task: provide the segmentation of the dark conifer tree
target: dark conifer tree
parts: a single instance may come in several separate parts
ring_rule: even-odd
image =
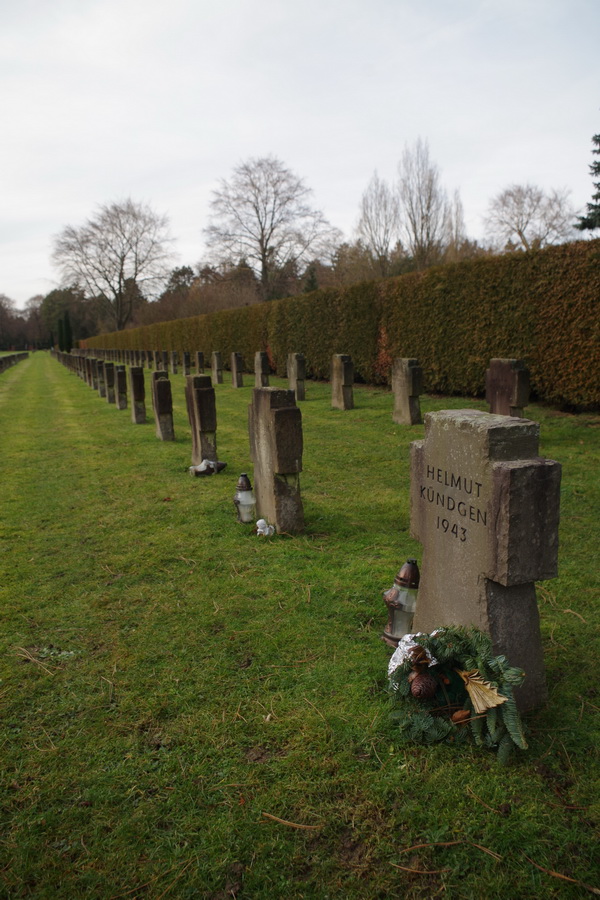
[[[600,228],[600,180],[594,182],[595,192],[592,196],[593,203],[587,203],[587,214],[578,218],[578,223],[574,224],[576,228],[582,231]],[[600,178],[600,159],[593,162],[589,167],[592,177]],[[592,142],[595,146],[592,153],[600,155],[600,133],[592,137]]]

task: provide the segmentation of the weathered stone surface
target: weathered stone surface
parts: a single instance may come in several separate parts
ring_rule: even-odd
[[[190,353],[184,350],[183,357],[183,373],[185,377],[190,376],[191,362]]]
[[[422,422],[419,397],[422,392],[423,372],[416,358],[397,358],[393,360],[392,371],[392,388],[394,399],[393,421],[398,424],[414,425]]]
[[[238,388],[243,387],[243,361],[241,353],[235,352],[231,352],[231,365],[232,383],[233,387]]]
[[[255,387],[265,387],[269,386],[270,369],[268,355],[265,351],[257,351],[255,354],[254,363],[255,383]]]
[[[195,355],[195,365],[197,374],[203,374],[205,365],[204,357],[204,353],[201,351],[197,351]]]
[[[490,413],[518,417],[522,417],[524,408],[529,403],[530,385],[529,371],[524,361],[516,359],[502,359],[498,358],[490,360],[490,365],[486,372],[486,399],[490,406]]]
[[[212,384],[223,384],[223,368],[222,359],[220,351],[213,351],[211,355],[211,362]]]
[[[305,400],[305,377],[306,367],[305,356],[300,353],[289,353],[287,359],[287,372],[289,389],[293,391],[297,402]]]
[[[121,410],[127,408],[127,379],[125,367],[124,365],[118,364],[115,369],[115,388],[116,404],[117,408]]]
[[[156,429],[156,435],[160,440],[167,441],[175,440],[173,420],[172,400],[171,385],[166,371],[152,372],[152,395],[153,407]]]
[[[170,368],[171,374],[177,374],[178,370],[178,355],[177,351],[171,351],[170,356]]]
[[[192,436],[192,465],[200,465],[204,459],[217,460],[217,446],[216,435],[217,425],[215,393],[210,376],[206,375],[187,376],[185,389],[186,403]]]
[[[100,398],[106,398],[106,394],[105,371],[104,372],[105,363],[103,359],[97,359],[97,387]]]
[[[332,400],[332,407],[342,410],[349,410],[354,408],[353,392],[354,374],[354,368],[352,359],[350,355],[342,354],[336,354],[332,357],[331,372]]]
[[[504,653],[514,665],[523,667],[528,676],[519,693],[519,704],[523,710],[537,706],[545,699],[545,680],[534,581],[555,576],[558,539],[560,464],[538,458],[539,426],[534,422],[471,410],[449,410],[425,415],[425,439],[411,445],[411,532],[423,545],[420,585],[413,626],[416,632],[451,624],[474,625],[490,634],[497,653]]]
[[[304,512],[300,493],[299,474],[302,469],[303,442],[301,412],[296,406],[293,392],[269,387],[253,389],[252,403],[249,408],[249,428],[251,457],[254,464],[254,485],[258,516],[264,518],[276,528],[277,532],[296,533],[304,529]]]
[[[128,371],[131,400],[131,413],[133,424],[142,424],[146,422],[145,392],[144,371],[142,367],[131,366]]]
[[[114,404],[116,400],[115,393],[115,380],[114,363],[110,362],[104,362],[104,368],[106,395],[107,402]]]

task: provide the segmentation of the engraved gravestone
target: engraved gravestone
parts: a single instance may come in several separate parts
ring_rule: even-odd
[[[513,666],[522,667],[528,676],[515,695],[523,711],[539,705],[546,697],[543,657],[534,581],[557,577],[560,463],[538,457],[539,431],[538,423],[471,410],[450,410],[425,414],[425,439],[411,444],[411,534],[423,544],[422,571],[412,630],[426,632],[445,625],[473,625],[490,634],[495,652],[506,655]]]
[[[350,355],[342,354],[336,354],[332,357],[331,370],[332,402],[332,407],[342,410],[349,410],[354,408],[353,394],[354,372],[354,368],[352,359]]]
[[[249,422],[250,452],[254,467],[254,485],[257,515],[267,520],[278,532],[297,533],[304,529],[304,516],[300,491],[299,474],[302,470],[303,437],[301,412],[295,403],[293,392],[271,387],[253,388],[252,402],[249,407]]]
[[[232,383],[233,387],[238,388],[243,387],[243,361],[241,353],[237,352],[231,352],[231,365]]]
[[[270,369],[268,355],[265,351],[256,351],[254,361],[255,383],[255,387],[265,387],[269,386],[269,381]]]
[[[490,366],[486,371],[486,399],[489,404],[489,413],[518,417],[522,417],[524,408],[529,403],[530,385],[529,371],[524,361],[516,359],[503,359],[497,358],[490,360]]]
[[[419,396],[422,391],[423,372],[416,358],[397,358],[393,360],[392,371],[392,389],[394,397],[393,421],[398,424],[414,425],[422,422]]]
[[[204,459],[217,460],[217,454],[216,431],[217,425],[215,395],[210,376],[206,375],[196,375],[186,377],[185,393],[187,410],[192,434],[192,465],[200,465]]]
[[[305,373],[306,369],[305,356],[300,353],[289,353],[287,359],[287,365],[288,385],[290,390],[294,391],[296,401],[305,401]]]

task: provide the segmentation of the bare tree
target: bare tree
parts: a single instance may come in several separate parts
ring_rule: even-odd
[[[569,200],[570,193],[567,189],[553,190],[547,193],[537,186],[529,184],[521,185],[512,184],[490,201],[487,215],[484,221],[490,237],[501,247],[508,250],[515,249],[530,250],[567,241],[574,238],[575,234],[573,223],[575,212]]]
[[[250,159],[238,165],[229,180],[221,179],[219,188],[213,192],[211,207],[214,216],[205,231],[208,246],[215,250],[221,263],[235,265],[241,260],[246,260],[259,277],[263,300],[272,297],[276,288],[277,274],[287,268],[301,265],[323,254],[337,238],[338,232],[331,227],[321,212],[313,208],[308,201],[312,193],[305,183],[274,156]]]
[[[448,228],[449,206],[446,193],[441,184],[438,167],[430,161],[428,143],[419,138],[413,148],[405,147],[399,166],[399,187],[401,234],[404,243],[414,260],[417,269],[422,269],[439,261],[445,246],[448,242]]]
[[[385,278],[389,273],[391,253],[399,238],[400,218],[400,207],[398,194],[385,181],[380,179],[376,171],[361,198],[360,209],[360,216],[357,228],[357,234],[363,245],[372,255],[380,275]]]
[[[154,212],[149,206],[128,200],[100,206],[97,214],[80,227],[67,226],[55,239],[52,260],[61,272],[64,286],[83,288],[87,297],[98,301],[108,321],[118,330],[123,329],[131,319],[134,306],[141,293],[151,295],[158,289],[168,275],[172,255],[170,247],[171,239],[167,233],[168,219]]]

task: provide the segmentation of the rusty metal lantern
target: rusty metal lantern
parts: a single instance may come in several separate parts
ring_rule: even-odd
[[[242,473],[239,478],[236,487],[236,492],[234,496],[233,501],[237,511],[237,521],[246,524],[254,522],[256,514],[256,503],[249,477],[246,473]]]
[[[420,576],[417,560],[413,558],[409,558],[399,571],[395,577],[393,586],[382,595],[388,610],[388,619],[385,631],[381,637],[389,645],[396,648],[401,638],[406,634],[412,633],[412,623],[415,609]]]

